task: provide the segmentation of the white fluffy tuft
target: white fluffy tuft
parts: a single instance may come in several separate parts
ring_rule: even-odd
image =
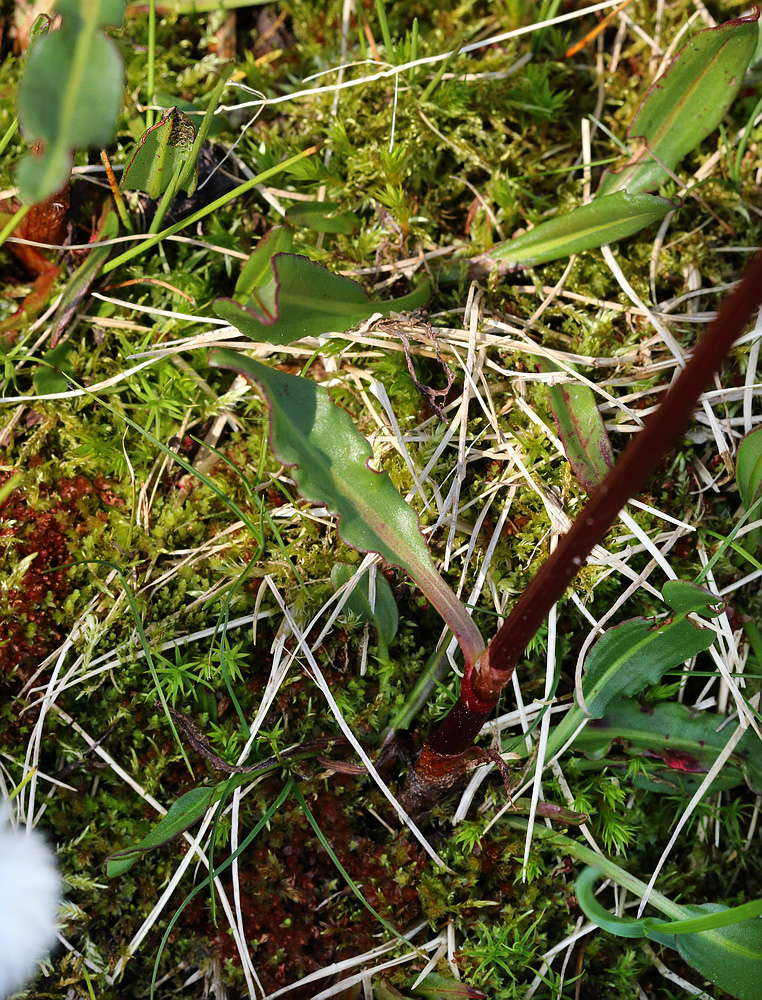
[[[52,852],[38,833],[14,830],[7,821],[7,810],[0,800],[0,999],[18,990],[36,971],[37,965],[56,941],[56,918],[60,901],[61,885]]]

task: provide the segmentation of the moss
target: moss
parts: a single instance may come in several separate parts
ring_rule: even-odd
[[[230,630],[226,668],[232,691],[249,723],[257,712],[281,635],[279,610],[262,579],[269,577],[304,628],[329,598],[332,562],[360,562],[321,513],[303,509],[290,478],[266,447],[266,410],[254,392],[239,392],[229,374],[207,366],[204,350],[153,362],[98,396],[29,404],[4,440],[3,483],[17,469],[25,478],[2,506],[2,611],[0,729],[12,783],[19,782],[35,716],[19,702],[41,660],[71,634],[79,666],[56,701],[142,789],[166,806],[190,788],[222,778],[192,751],[193,779],[155,701],[157,695],[114,564],[126,573],[166,696],[204,728],[216,753],[235,761],[247,740],[222,670],[219,638],[186,639],[220,621],[266,612],[255,626]],[[295,233],[295,248],[372,284],[389,276],[383,268],[427,251],[452,250],[453,272],[435,273],[436,294],[427,308],[433,325],[460,327],[468,285],[456,261],[488,248],[505,235],[579,203],[582,189],[573,119],[596,111],[598,73],[594,47],[564,61],[576,24],[454,58],[441,84],[422,100],[431,67],[400,83],[395,118],[393,81],[343,89],[334,112],[334,91],[269,105],[236,146],[236,154],[254,172],[317,142],[322,151],[273,181],[275,198],[326,196],[362,218],[355,234]],[[489,777],[469,815],[472,838],[453,836],[450,801],[442,804],[425,831],[452,871],[438,872],[399,830],[394,814],[369,779],[337,772],[314,756],[293,765],[308,803],[346,870],[378,913],[402,930],[425,919],[436,933],[453,920],[463,978],[500,999],[522,996],[548,950],[576,926],[573,880],[550,849],[532,848],[528,884],[522,883],[523,839],[500,821],[486,837],[475,836],[506,801],[502,784]],[[155,811],[53,710],[47,719],[39,769],[69,787],[45,785],[42,824],[56,843],[73,905],[62,933],[99,966],[112,969],[176,869],[185,841],[162,846],[104,889],[100,869],[107,855],[139,841],[158,820]],[[346,886],[298,808],[290,800],[240,858],[244,926],[267,992],[379,944],[380,926]],[[192,243],[167,242],[99,281],[99,291],[131,302],[135,311],[88,297],[66,333],[71,369],[84,386],[115,377],[140,360],[129,357],[203,330],[215,296],[232,294],[241,261]],[[401,616],[398,635],[381,661],[374,631],[345,616],[318,642],[322,622],[307,637],[344,716],[371,751],[389,717],[404,705],[441,634],[441,618],[401,573],[389,572]],[[584,372],[637,410],[655,403],[663,376],[650,365],[669,357],[637,316],[597,252],[582,254],[531,332],[547,346],[583,355],[623,359],[620,372],[592,366]],[[708,288],[736,280],[740,260],[725,245],[757,245],[760,224],[754,212],[756,129],[736,187],[722,167],[674,217],[653,274],[659,302],[685,293],[691,268]],[[301,89],[300,79],[340,63],[342,2],[289,1],[238,12],[237,78],[273,98]],[[416,470],[428,464],[449,429],[428,413],[397,342],[366,348],[347,335],[308,369],[370,436],[378,431],[349,368],[362,366],[362,390],[374,379],[384,384]],[[570,766],[565,772],[597,838],[642,873],[655,862],[682,803],[639,788],[635,774]],[[727,796],[718,818],[726,854],[696,836],[663,875],[664,890],[697,902],[750,891],[760,880],[758,855],[742,848],[753,796],[742,788]],[[507,609],[549,553],[551,521],[537,492],[519,476],[474,617],[489,635],[498,604]],[[535,370],[524,352],[489,348],[483,370],[504,433],[530,473],[574,515],[585,494],[538,425],[514,401],[514,386],[488,362],[514,373]],[[202,996],[205,981],[183,986],[195,968],[211,979],[215,967],[232,996],[245,990],[243,973],[224,917],[215,927],[203,893],[183,913],[159,966],[165,989]],[[448,51],[464,24],[479,38],[521,25],[527,5],[469,0],[436,11],[415,0],[386,4],[397,60],[408,57],[413,17],[420,21],[419,56]],[[203,105],[219,65],[213,19],[198,15],[162,15],[157,30],[156,88]],[[700,539],[710,553],[735,522],[736,495],[697,494],[694,459],[711,464],[711,444],[688,440],[654,477],[642,499],[675,516],[701,521]],[[251,760],[339,730],[298,655],[264,720]],[[477,401],[468,416],[469,454],[448,581],[455,588],[486,490],[515,471]],[[644,953],[599,934],[581,951],[585,994],[629,1000],[635,980],[650,997],[660,986]],[[252,192],[209,217],[187,237],[241,253],[281,217],[271,203]],[[606,75],[601,121],[621,137],[641,97],[651,54],[643,38],[628,34],[616,71]],[[117,34],[127,72],[127,98],[110,156],[123,165],[146,97],[147,18],[141,14]],[[485,288],[484,315],[506,321],[532,316],[540,300],[523,286],[555,286],[567,266],[563,260]],[[224,495],[246,512],[258,531],[241,528],[228,503],[169,460],[126,417],[192,463],[220,414],[236,418],[214,440],[224,458],[209,473]],[[194,876],[188,875],[115,987],[93,973],[97,997],[144,995],[161,936]],[[383,775],[398,789],[428,727],[452,704],[458,680],[450,670],[436,687]],[[14,344],[3,344],[7,396],[29,394],[45,344],[26,328]],[[559,695],[569,698],[584,633],[569,595],[559,605]],[[588,565],[573,584],[592,617],[601,617],[622,593],[622,580]],[[649,301],[653,230],[620,244],[614,251],[639,295]],[[80,959],[63,956],[29,996],[86,991]],[[526,702],[543,695],[547,629],[528,648],[518,681]],[[8,54],[6,33],[0,37],[0,136],[10,124],[21,60]],[[260,783],[242,800],[241,833],[251,828],[281,788],[281,775]],[[73,189],[81,207],[74,242],[87,242],[102,195],[78,178]],[[469,595],[506,495],[503,490],[485,519],[462,587]],[[379,431],[377,452],[399,490],[415,486],[407,462]],[[671,550],[670,561],[683,580],[693,578],[702,564],[692,535]],[[713,568],[718,588],[730,585],[748,570],[742,556],[728,548]],[[17,300],[30,278],[2,247],[2,285]],[[431,474],[443,498],[452,483],[458,451],[450,445]],[[616,452],[629,441],[631,418],[613,409],[605,412]],[[529,382],[522,397],[545,425],[553,424],[543,387]],[[684,21],[686,3],[664,7],[660,37],[668,44]],[[727,117],[728,136],[746,124],[757,95],[742,95]],[[621,608],[622,617],[659,611],[656,597],[639,591]],[[0,156],[4,190],[24,145],[17,133]],[[443,372],[431,356],[414,356],[419,379],[439,388]],[[738,615],[760,616],[762,597],[747,589],[735,601]],[[441,501],[412,499],[425,527],[438,521]],[[636,1],[629,15],[653,34],[654,5]],[[268,360],[299,373],[309,356],[283,351]],[[680,170],[686,178],[717,146],[711,136]],[[239,137],[245,111],[223,118],[223,142]],[[685,351],[696,341],[696,323],[670,326]],[[444,522],[428,541],[441,564],[450,528]],[[747,356],[737,353],[726,384],[742,384]],[[350,25],[349,59],[363,58],[356,17]],[[141,313],[142,306],[196,315],[200,322]],[[634,510],[636,523],[651,533],[662,527],[651,515]],[[610,156],[612,145],[598,132],[593,158]],[[364,3],[363,16],[381,46],[374,8]],[[219,857],[228,849],[230,819],[220,824]],[[615,552],[628,529],[618,525],[605,544]],[[330,753],[344,765],[357,763],[345,747]],[[68,257],[60,281],[66,284],[77,260]],[[550,779],[545,792],[559,802],[563,792]],[[730,17],[733,5],[717,3],[711,13]],[[637,573],[649,559],[642,554],[629,563]],[[604,35],[605,67],[615,30]],[[530,51],[533,60],[506,75]],[[335,83],[335,73],[307,86]],[[368,70],[349,67],[345,81]]]

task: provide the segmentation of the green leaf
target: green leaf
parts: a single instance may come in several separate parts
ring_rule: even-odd
[[[758,1000],[762,975],[762,919],[746,919],[746,914],[760,908],[757,900],[750,909],[746,904],[733,910],[716,903],[680,906],[680,922],[664,922],[649,918],[634,919],[615,917],[599,903],[594,894],[594,886],[601,873],[597,868],[587,867],[577,880],[574,893],[586,917],[603,929],[617,936],[629,938],[646,938],[677,951],[683,960],[700,974],[736,1000]],[[717,914],[720,918],[711,928],[697,932],[682,932],[675,930],[683,920]],[[723,922],[728,919],[735,921],[730,926]]]
[[[138,844],[110,855],[106,860],[105,873],[107,877],[114,877],[125,874],[144,853],[162,846],[181,834],[192,825],[198,822],[221,793],[225,783],[212,787],[198,787],[187,792],[174,802],[166,814],[156,825]]]
[[[676,206],[665,199],[646,194],[636,194],[620,191],[603,197],[597,197],[591,203],[541,223],[528,232],[496,247],[484,256],[484,260],[508,264],[514,269],[541,264],[623,239],[660,220]]]
[[[253,296],[244,306],[232,299],[216,299],[212,305],[217,314],[254,341],[284,345],[303,338],[317,336],[331,332],[340,333],[358,324],[376,312],[386,313],[414,309],[428,301],[431,292],[428,280],[407,296],[387,302],[372,302],[361,284],[329,270],[305,256],[278,252],[272,259],[274,286],[266,285],[259,296]]]
[[[339,204],[331,202],[298,202],[286,210],[286,220],[295,225],[307,228],[316,232],[350,234],[356,231],[360,227],[361,219],[353,212],[347,211],[339,212]]]
[[[699,612],[706,617],[713,617],[722,612],[725,605],[723,601],[697,585],[680,581],[670,581],[664,586],[663,597],[674,613],[662,621],[638,617],[624,622],[608,630],[595,644],[586,659],[582,687],[587,712],[576,703],[564,717],[563,721],[551,731],[546,759],[550,759],[566,744],[586,718],[602,718],[612,704],[619,699],[637,694],[646,687],[659,681],[664,673],[710,647],[716,634],[696,619],[692,613]]]
[[[640,147],[629,165],[619,172],[605,174],[597,195],[607,195],[625,189],[632,194],[654,189],[666,181],[686,154],[697,146],[716,129],[732,105],[743,83],[745,72],[755,51],[758,35],[758,11],[753,15],[737,18],[699,32],[682,47],[661,77],[651,85],[628,131],[628,138],[641,140]]]
[[[588,712],[594,718],[601,718],[615,698],[636,694],[649,684],[655,683],[669,670],[710,647],[714,640],[715,632],[688,616],[688,610],[711,616],[717,615],[717,598],[695,585],[683,583],[677,594],[679,607],[674,615],[660,622],[644,618],[636,618],[609,629],[593,647],[586,661],[583,691]],[[703,592],[703,604],[699,606],[697,600],[687,609],[687,594],[685,588],[691,589],[697,599]],[[668,585],[665,585],[663,596],[666,602],[671,604]]]
[[[614,702],[601,719],[592,721],[576,739],[574,746],[590,758],[599,759],[609,756],[613,744],[620,744],[627,755],[643,755],[664,762],[656,771],[657,781],[648,783],[651,789],[673,792],[688,778],[684,791],[691,794],[724,748],[733,730],[726,727],[727,717],[708,712],[691,712],[683,703],[663,702],[645,708],[633,699],[622,699]],[[711,787],[713,791],[736,787],[745,781],[752,791],[762,795],[762,745],[754,733],[749,731],[742,739]],[[664,781],[659,789],[659,780],[663,775]]]
[[[397,603],[389,583],[379,571],[375,581],[376,590],[374,607],[370,608],[369,575],[364,573],[345,602],[344,609],[354,614],[362,621],[369,621],[376,630],[380,644],[386,647],[393,641],[398,629],[398,614]],[[356,568],[346,563],[338,562],[333,565],[331,572],[331,582],[335,592],[353,576]]]
[[[613,450],[592,389],[579,383],[571,382],[547,387],[548,397],[555,422],[568,460],[577,479],[587,492],[591,492],[600,484],[613,463]],[[560,367],[547,358],[539,358],[536,363],[542,372],[561,371]]]
[[[120,186],[122,190],[143,192],[153,199],[158,199],[166,190],[175,177],[179,175],[190,156],[197,131],[190,118],[175,106],[164,112],[160,120],[146,131],[136,145],[133,153],[124,171]],[[197,171],[193,170],[183,186],[189,195],[196,189]]]
[[[28,143],[41,145],[41,152],[27,154],[19,165],[16,178],[22,200],[28,203],[40,202],[61,189],[69,176],[74,148],[104,145],[110,141],[122,98],[123,76],[122,62],[115,44],[99,30],[108,25],[121,26],[124,12],[124,0],[59,0],[57,7],[63,19],[62,27],[37,39],[29,50],[18,96],[18,116]]]
[[[41,395],[63,392],[69,389],[69,383],[66,374],[74,374],[67,362],[72,345],[67,341],[44,353],[42,357],[42,363],[36,367],[32,376],[36,394]]]
[[[467,664],[474,663],[484,648],[482,637],[465,608],[437,573],[420,530],[416,513],[401,497],[386,472],[379,473],[369,467],[373,449],[357,430],[349,414],[332,402],[327,390],[308,379],[289,375],[268,367],[240,353],[224,350],[213,352],[208,359],[211,366],[231,369],[251,380],[261,391],[270,409],[270,444],[278,460],[291,467],[300,493],[311,502],[324,504],[339,517],[339,533],[344,542],[361,551],[378,553],[390,564],[403,568],[420,587],[459,639]]]
[[[412,988],[412,992],[422,996],[428,1000],[480,1000],[486,1000],[487,994],[466,984],[462,981],[450,976],[445,976],[438,973],[428,973],[418,985]]]
[[[291,232],[287,227],[280,225],[269,229],[257,243],[248,260],[243,267],[235,286],[235,293],[236,297],[250,296],[253,289],[261,288],[274,280],[272,258],[277,253],[290,251],[292,243]]]
[[[762,915],[762,899],[756,899],[731,908],[720,904],[698,904],[685,907],[695,911],[701,911],[701,915],[666,921],[642,918],[648,932],[655,931],[672,934],[684,934],[702,932],[724,927],[729,927]]]
[[[762,484],[762,425],[747,434],[738,445],[736,468],[736,480],[743,505],[748,510],[759,497]]]
[[[716,617],[724,611],[727,605],[726,601],[711,594],[708,590],[693,583],[679,580],[670,580],[664,584],[662,595],[665,602],[676,612],[683,614],[697,613],[710,618]]]

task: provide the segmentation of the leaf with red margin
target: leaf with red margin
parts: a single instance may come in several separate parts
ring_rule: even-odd
[[[728,727],[728,717],[710,712],[693,712],[683,704],[666,702],[644,707],[633,699],[623,699],[612,704],[601,719],[592,721],[575,740],[575,749],[596,760],[607,757],[615,743],[622,745],[626,754],[660,758],[669,769],[689,774],[702,774],[708,771],[732,734],[734,727]],[[713,789],[735,787],[745,782],[752,791],[762,795],[762,744],[750,729],[742,739],[719,775]]]
[[[431,289],[427,280],[410,294],[398,299],[384,302],[372,302],[362,285],[329,269],[305,256],[278,252],[272,258],[273,283],[264,286],[243,305],[232,299],[216,299],[212,306],[217,315],[239,329],[245,336],[255,341],[283,345],[305,338],[330,333],[340,333],[358,324],[377,312],[385,315],[392,311],[410,310],[422,305],[430,298]]]
[[[356,428],[349,414],[333,403],[326,389],[309,379],[289,375],[262,364],[238,352],[222,350],[211,353],[208,364],[238,372],[254,383],[264,396],[270,411],[270,446],[280,462],[291,467],[301,495],[310,502],[324,504],[339,517],[338,533],[344,542],[360,551],[379,553],[387,563],[402,568],[415,581],[457,637],[464,654],[467,669],[473,665],[484,650],[484,642],[470,615],[436,571],[413,508],[403,500],[387,473],[375,471],[368,465],[373,456],[371,446]]]
[[[599,485],[613,464],[613,450],[593,392],[589,386],[571,381],[556,385],[548,385],[547,390],[552,413],[568,460],[576,477],[585,490],[590,493]],[[538,358],[537,364],[541,371],[549,372],[562,370],[548,358]]]
[[[685,155],[697,146],[716,129],[731,107],[743,83],[745,73],[757,45],[759,12],[758,6],[753,14],[729,20],[715,27],[702,30],[685,43],[662,75],[651,85],[628,130],[628,138],[641,140],[641,146],[630,164],[618,172],[607,172],[602,179],[596,198],[624,190],[632,194],[652,190],[667,181]]]

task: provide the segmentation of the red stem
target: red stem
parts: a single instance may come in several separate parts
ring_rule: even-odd
[[[762,302],[762,253],[756,253],[735,291],[725,299],[715,320],[704,333],[686,365],[660,405],[626,449],[553,552],[524,591],[473,672],[466,671],[458,702],[430,736],[419,761],[419,769],[434,756],[459,755],[468,749],[512,675],[527,646],[596,544],[602,540],[628,500],[640,491],[661,460],[683,434],[701,394],[719,368],[754,311]]]

